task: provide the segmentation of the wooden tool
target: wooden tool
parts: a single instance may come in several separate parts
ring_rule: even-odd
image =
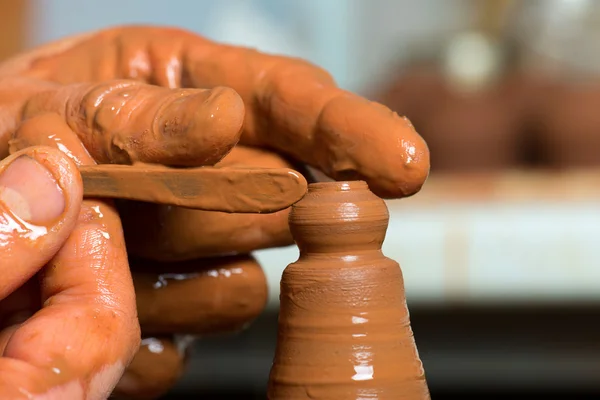
[[[84,185],[84,197],[110,198],[131,200],[184,207],[201,210],[231,213],[270,213],[282,210],[301,200],[307,190],[307,182],[301,174],[294,170],[283,168],[278,169],[201,167],[197,168],[181,169],[142,164],[130,166],[124,165],[111,165],[81,166],[80,170]]]

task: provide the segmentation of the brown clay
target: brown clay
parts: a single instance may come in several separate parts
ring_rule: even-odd
[[[401,271],[398,264],[382,254],[381,247],[385,237],[389,216],[386,204],[369,190],[365,182],[311,183],[307,195],[293,207],[290,216],[290,229],[300,250],[299,260],[285,268],[281,283],[279,326],[277,347],[269,383],[268,396],[269,400],[328,399],[341,399],[422,400],[430,398],[422,365],[416,347],[410,324]]]
[[[518,167],[520,160],[518,141],[520,117],[516,103],[505,87],[497,87],[474,93],[458,93],[450,91],[439,93],[437,97],[440,101],[432,103],[429,118],[420,125],[428,134],[428,142],[435,157],[432,161],[432,170],[455,171],[461,172],[479,170],[499,170]]]
[[[531,157],[522,142],[527,139],[524,124],[524,117],[533,100],[533,95],[537,89],[537,84],[532,77],[519,71],[508,71],[495,82],[473,91],[463,91],[451,83],[440,70],[430,66],[419,66],[402,71],[377,98],[393,110],[409,118],[426,141],[432,154],[431,165],[432,171],[465,172],[486,170],[493,171],[516,167],[531,163]]]
[[[170,338],[158,337],[160,338],[149,337],[142,340],[139,350],[127,369],[113,393],[113,397],[127,399],[157,399],[166,393],[179,379],[183,375],[185,354],[177,348],[176,344]]]
[[[143,332],[149,334],[165,334],[174,332],[189,334],[209,334],[236,331],[243,328],[250,323],[262,312],[267,301],[268,292],[265,276],[259,264],[249,256],[215,258],[174,264],[166,264],[138,261],[132,261],[131,266],[135,270],[134,275],[139,320]],[[159,273],[166,271],[170,273]]]
[[[143,158],[152,154],[153,162],[169,165],[197,163],[196,156],[201,153],[204,165],[223,156],[236,143],[243,120],[242,143],[271,148],[316,167],[335,179],[365,179],[379,195],[389,197],[411,196],[421,188],[429,173],[429,153],[426,145],[408,120],[395,114],[385,107],[338,88],[328,73],[302,60],[263,54],[253,50],[214,43],[192,33],[177,29],[137,26],[116,28],[64,39],[8,61],[0,69],[0,77],[17,76],[71,85],[52,89],[45,95],[29,101],[24,116],[31,117],[42,111],[74,112],[66,116],[72,129],[77,132],[96,161],[126,163],[130,160],[148,162]],[[187,89],[171,91],[163,88],[141,86],[128,81],[102,83],[96,86],[79,82],[105,82],[112,79],[130,79],[172,88],[187,87],[203,88],[232,87],[235,91],[220,88],[207,91]],[[199,150],[185,149],[181,139],[187,136],[195,136]],[[187,115],[190,121],[176,120],[173,115]],[[128,118],[135,105],[138,118]],[[144,134],[150,125],[153,135]],[[205,100],[210,104],[200,107]]]
[[[195,210],[177,207],[160,206],[146,203],[124,202],[119,205],[124,226],[129,254],[161,261],[177,261],[235,253],[243,254],[262,248],[284,246],[293,244],[288,225],[289,208],[272,214],[233,214]],[[255,148],[236,146],[217,166],[221,167],[250,168],[292,168],[292,164],[271,152]]]
[[[84,185],[84,196],[99,198],[115,198],[178,206],[207,211],[215,211],[233,213],[269,213],[282,210],[289,207],[303,197],[306,191],[307,182],[301,174],[290,169],[215,168],[209,167],[186,169],[175,169],[154,165],[135,164],[134,166],[114,165],[80,166],[80,171]]]
[[[77,135],[91,156],[99,163],[131,164],[137,162],[144,162],[176,166],[197,166],[212,165],[224,157],[239,140],[244,116],[244,105],[234,90],[225,88],[203,89],[171,89],[122,80],[114,80],[95,84],[80,84],[61,87],[51,92],[43,92],[28,101],[23,110],[23,117],[27,119],[49,111],[54,111],[62,115],[66,123]]]
[[[32,136],[29,145],[50,142],[59,148],[66,143],[79,143],[67,149],[82,164],[135,164],[140,162],[189,167],[211,165],[219,161],[240,141],[282,153],[319,168],[333,178],[364,179],[382,196],[401,197],[417,193],[429,172],[429,154],[425,144],[405,118],[399,117],[386,108],[339,89],[327,73],[300,60],[261,54],[253,50],[219,45],[182,30],[147,27],[128,27],[111,29],[67,39],[24,54],[0,66],[0,154],[4,157],[9,151],[8,141],[13,137],[15,146],[23,146],[27,128]],[[117,284],[98,289],[102,299],[95,303],[94,313],[84,313],[103,323],[90,325],[84,338],[121,337],[98,355],[90,348],[94,362],[84,361],[89,352],[81,352],[82,360],[51,364],[63,371],[60,379],[73,378],[85,380],[109,367],[112,374],[118,373],[134,354],[139,334],[131,302],[133,290],[115,290],[129,283],[131,279],[117,279]],[[111,249],[112,253],[94,260],[110,261],[115,268],[88,269],[88,273],[102,274],[102,282],[121,277],[129,268],[112,273],[127,264],[118,217],[110,205],[107,211],[104,202],[87,200],[86,228],[91,230],[106,222],[108,236],[96,234],[99,246],[86,242],[99,250]],[[106,318],[96,318],[99,303],[107,298],[105,288],[115,289]],[[114,309],[127,305],[129,320],[117,326]],[[242,245],[272,245],[272,239],[236,239]],[[49,271],[73,271],[69,264],[60,260]],[[278,240],[287,240],[290,234],[279,226],[272,234]],[[33,331],[24,331],[23,337],[31,343],[44,337]],[[77,249],[85,232],[79,232],[69,249]],[[235,232],[256,235],[256,229],[243,229]],[[222,227],[218,241],[227,239],[226,229]],[[41,367],[47,367],[48,356],[42,354]],[[209,213],[219,223],[224,214]],[[60,335],[55,338],[67,338],[70,346],[75,337]],[[226,228],[236,227],[232,218]],[[187,314],[201,319],[207,315]],[[280,219],[285,212],[272,214]],[[68,318],[66,311],[58,321]],[[18,378],[19,374],[2,378]]]
[[[169,261],[190,259],[207,256],[236,253],[245,253],[262,248],[289,245],[293,243],[287,224],[288,210],[267,214],[251,214],[208,212],[177,207],[135,202],[121,202],[119,206],[127,240],[128,250],[131,254],[143,257]],[[20,127],[10,145],[11,153],[36,144],[58,148],[67,153],[80,165],[94,165],[95,161],[90,156],[82,145],[79,139],[58,114],[45,113],[28,120]],[[259,149],[237,146],[216,166],[238,168],[303,169],[272,152]],[[152,164],[146,164],[147,167],[159,168]],[[304,180],[298,176],[298,180],[304,185]]]
[[[562,169],[567,168],[587,168],[600,166],[600,133],[600,114],[597,109],[597,105],[600,98],[600,83],[596,80],[579,82],[567,81],[549,83],[544,89],[535,110],[535,121],[542,146],[543,155],[549,167]]]

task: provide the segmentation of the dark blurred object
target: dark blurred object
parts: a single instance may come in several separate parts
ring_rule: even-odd
[[[531,116],[531,127],[539,139],[540,151],[545,157],[548,167],[560,169],[573,168],[591,168],[600,166],[600,114],[597,110],[600,106],[600,81],[581,84],[562,81],[556,81],[546,87],[540,95]]]
[[[489,0],[471,4],[476,12],[476,19],[470,28],[456,34],[437,48],[431,48],[429,60],[419,61],[411,60],[395,74],[375,98],[395,111],[408,117],[428,143],[431,153],[432,171],[462,171],[506,169],[519,164],[525,156],[514,150],[528,147],[519,143],[522,117],[525,108],[528,91],[527,81],[519,75],[512,72],[511,45],[504,37],[503,28],[513,2],[505,0]]]
[[[1,61],[17,53],[25,48],[26,34],[28,29],[27,20],[30,3],[28,0],[0,0],[0,61]]]
[[[554,0],[523,2],[486,2],[474,28],[456,35],[437,49],[430,49],[431,57],[425,61],[412,60],[397,68],[388,81],[373,97],[411,120],[430,147],[432,171],[472,171],[535,167],[554,168],[599,167],[600,163],[600,113],[595,111],[600,104],[600,56],[590,49],[600,36],[600,2]]]
[[[538,76],[544,77],[549,83],[541,90],[530,119],[532,127],[540,139],[541,150],[547,159],[548,166],[559,168],[574,168],[596,167],[600,165],[600,116],[597,110],[600,105],[600,53],[597,46],[600,41],[600,2],[587,0],[534,0],[521,3],[515,13],[510,32],[521,44],[522,66]]]
[[[405,69],[390,86],[388,90],[375,98],[400,114],[405,115],[412,121],[418,131],[427,141],[431,154],[432,171],[472,171],[505,169],[524,164],[529,165],[536,163],[538,157],[527,142],[523,123],[528,106],[534,93],[534,87],[525,77],[516,73],[503,76],[491,84],[473,91],[463,91],[457,88],[445,77],[444,73],[433,65],[421,66],[416,65]]]

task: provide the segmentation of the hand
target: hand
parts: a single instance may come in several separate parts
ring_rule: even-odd
[[[97,202],[82,201],[83,188],[81,178],[74,163],[62,152],[52,149],[34,147],[16,153],[0,162],[0,298],[2,302],[0,312],[0,391],[2,399],[84,399],[100,399],[108,396],[137,349],[140,331],[136,316],[135,303],[123,237],[117,214],[110,206]],[[38,308],[41,303],[44,307],[33,316],[27,311]]]
[[[188,32],[174,29],[136,27],[113,29],[60,41],[11,60],[0,67],[0,138],[4,138],[4,152],[8,152],[8,138],[12,137],[11,152],[36,144],[63,148],[79,163],[119,163],[148,162],[174,166],[212,165],[227,154],[220,164],[276,167],[309,164],[335,179],[365,179],[373,191],[384,197],[404,197],[418,192],[429,172],[429,156],[426,146],[407,120],[397,116],[384,107],[338,89],[328,73],[299,60],[261,54],[251,50],[215,44]],[[144,204],[122,203],[120,207],[135,282],[138,311],[143,334],[157,336],[167,349],[175,348],[169,338],[175,333],[203,333],[241,328],[258,315],[266,302],[266,284],[260,268],[247,253],[260,248],[292,244],[287,225],[287,211],[268,215],[231,215]],[[176,374],[160,377],[141,367],[168,354],[173,365],[183,362],[175,351],[156,353],[142,350],[143,363],[134,361],[119,386],[124,393],[154,395],[174,381],[181,368],[170,368]],[[214,257],[232,253],[238,256],[223,259]],[[177,88],[207,88],[211,90]]]

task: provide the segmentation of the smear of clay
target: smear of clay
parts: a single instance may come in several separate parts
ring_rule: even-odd
[[[269,400],[322,399],[335,399],[426,400],[430,398],[423,367],[416,348],[406,303],[402,273],[397,263],[382,254],[381,248],[386,232],[389,216],[385,203],[369,191],[365,182],[329,182],[309,185],[309,193],[291,209],[290,227],[300,250],[299,260],[286,268],[281,281],[279,326],[277,347],[269,383],[268,396]]]
[[[307,185],[305,178],[299,173],[290,169],[240,168],[216,168],[208,167],[189,169],[175,169],[157,166],[145,166],[141,163],[133,166],[112,165],[84,166],[80,167],[84,185],[84,197],[103,197],[125,199],[180,206],[208,211],[215,211],[235,213],[249,213],[274,212],[287,208],[304,196]]]
[[[289,208],[275,213],[263,214],[220,213],[146,203],[125,201],[118,204],[124,227],[129,254],[160,261],[177,261],[231,254],[246,254],[258,249],[284,246],[293,244],[288,224]],[[237,146],[216,166],[220,167],[251,168],[288,168],[301,169],[269,151],[241,146]]]

